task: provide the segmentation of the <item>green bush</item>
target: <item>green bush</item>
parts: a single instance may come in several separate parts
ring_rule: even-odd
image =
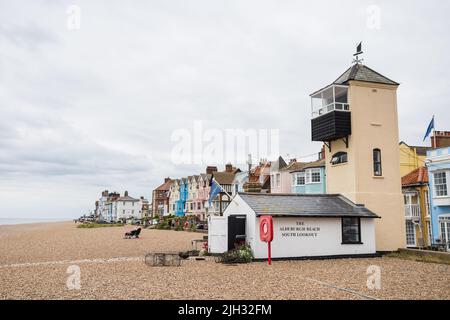
[[[182,223],[178,223],[178,224],[175,229],[175,231],[183,231],[183,224]]]
[[[119,227],[123,226],[123,224],[117,223],[113,224],[105,223],[82,223],[77,226],[77,228],[95,228],[112,227]]]
[[[166,230],[171,228],[170,227],[169,223],[165,220],[163,221],[157,225],[156,224],[156,229],[162,229]]]
[[[221,261],[224,263],[248,263],[252,262],[253,258],[254,258],[253,253],[249,245],[245,244],[243,244],[237,248],[229,251],[223,254],[222,257]]]

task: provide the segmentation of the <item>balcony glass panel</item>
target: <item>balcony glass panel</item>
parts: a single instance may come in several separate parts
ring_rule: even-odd
[[[348,96],[348,87],[340,85],[332,85],[312,95],[311,97],[312,117],[314,118],[333,111],[335,110],[342,111],[349,111]]]

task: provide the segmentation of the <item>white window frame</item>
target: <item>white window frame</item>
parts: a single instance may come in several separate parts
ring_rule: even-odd
[[[298,172],[294,174],[295,180],[295,186],[304,186],[306,183],[306,175],[304,171],[300,172]],[[298,180],[299,178],[303,178],[303,184],[297,182],[299,182]]]
[[[433,194],[435,198],[442,198],[449,197],[449,175],[450,177],[449,171],[436,171],[434,172],[433,173]],[[438,174],[444,174],[445,183],[440,183],[439,186],[445,186],[446,192],[446,194],[444,195],[439,195],[438,196],[436,187],[439,185],[436,182],[436,175]]]
[[[430,216],[430,212],[429,197],[429,191],[428,189],[424,191],[424,195],[425,209],[426,216],[428,217]]]
[[[450,251],[450,214],[443,214],[445,215],[440,215],[438,219],[439,233],[439,239],[441,239],[441,241],[445,241],[445,242],[447,246],[447,251]]]
[[[278,187],[278,189],[281,185],[281,175],[282,174],[278,173],[276,174],[275,175],[276,183],[276,187]]]
[[[416,228],[414,222],[410,220],[405,220],[406,236],[406,243],[407,247],[415,247],[417,246],[416,239]],[[415,242],[408,242],[408,240],[415,240],[413,241]],[[413,229],[408,229],[408,224],[410,228],[411,226],[412,228]],[[411,239],[411,235],[413,238]],[[412,235],[411,233],[412,230]]]
[[[305,170],[306,174],[304,175],[306,176],[305,180],[305,184],[318,184],[322,183],[322,179],[321,170],[320,168],[311,168],[313,169],[309,169]],[[314,173],[318,173],[319,175],[319,181],[312,181],[313,172]]]

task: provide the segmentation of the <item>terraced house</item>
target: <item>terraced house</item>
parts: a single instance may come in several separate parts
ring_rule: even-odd
[[[323,159],[312,162],[302,163],[297,163],[297,168],[289,172],[291,176],[291,192],[298,194],[322,194],[326,193],[326,182],[325,163],[324,159]]]
[[[444,147],[428,151],[427,154],[426,164],[429,172],[430,188],[430,201],[432,226],[431,231],[433,244],[444,246],[448,252],[450,249],[450,147]]]
[[[198,189],[197,196],[194,200],[195,206],[194,204],[194,209],[193,214],[197,216],[200,221],[205,221],[208,213],[208,207],[207,203],[209,198],[210,186],[211,174],[205,174],[200,174],[198,179],[197,186]]]
[[[179,180],[179,198],[175,203],[175,215],[178,216],[184,216],[185,214],[186,207],[186,203],[188,196],[188,182],[186,178],[182,178],[180,179]]]
[[[164,183],[159,186],[153,190],[152,195],[152,215],[167,216],[169,213],[169,192],[172,182],[171,178],[165,178]]]
[[[175,179],[171,185],[170,189],[169,190],[169,215],[176,215],[176,204],[178,200],[179,202],[180,196],[180,181],[179,179]]]
[[[408,174],[402,177],[402,191],[404,198],[405,219],[406,235],[406,247],[427,247],[431,245],[431,227],[429,203],[428,174],[427,168],[422,166],[414,170]]]
[[[195,176],[188,176],[187,179],[188,184],[187,187],[188,192],[185,210],[185,215],[190,216],[188,215],[193,215],[195,204],[196,204],[198,187],[197,180],[198,182],[198,176],[194,175]]]

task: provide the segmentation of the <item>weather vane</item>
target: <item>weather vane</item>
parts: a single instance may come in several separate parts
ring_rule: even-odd
[[[353,63],[359,64],[364,60],[359,58],[359,55],[363,54],[362,47],[362,42],[360,42],[357,46],[356,53],[352,55],[355,57],[353,61]]]

